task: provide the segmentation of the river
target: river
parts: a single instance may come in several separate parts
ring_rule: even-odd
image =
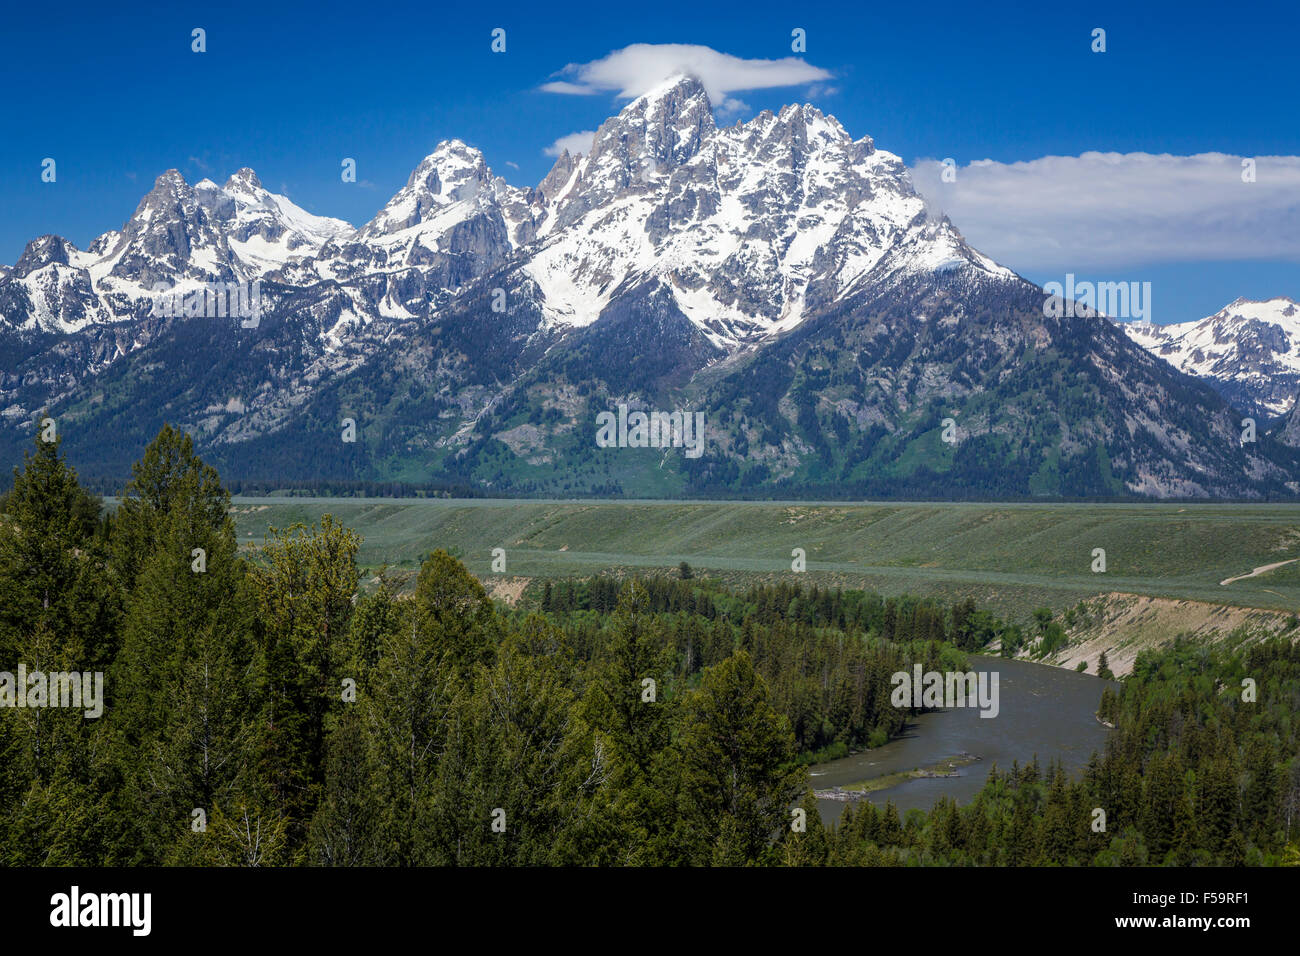
[[[995,762],[1001,772],[1010,769],[1013,761],[1031,762],[1036,753],[1044,772],[1052,759],[1059,759],[1073,775],[1084,767],[1094,751],[1101,751],[1110,732],[1094,717],[1106,682],[1096,677],[1028,661],[970,655],[969,669],[999,673],[1000,708],[996,718],[981,718],[977,707],[955,708],[919,715],[902,735],[882,747],[810,767],[810,784],[814,790],[826,790],[889,774],[933,766],[964,752],[982,759],[960,768],[958,777],[913,779],[872,793],[866,798],[878,806],[891,798],[901,813],[912,808],[929,809],[939,797],[946,795],[967,804],[981,788]],[[838,800],[819,799],[819,809],[825,823],[837,819],[847,804]]]

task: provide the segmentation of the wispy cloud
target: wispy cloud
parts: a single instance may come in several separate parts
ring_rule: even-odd
[[[746,102],[734,97],[727,97],[719,104],[715,105],[715,113],[722,117],[726,117],[735,116],[744,113],[749,112],[751,108]]]
[[[579,95],[613,92],[624,99],[639,96],[674,74],[688,73],[700,79],[712,103],[723,104],[732,92],[802,85],[831,79],[832,74],[797,57],[777,59],[746,59],[723,53],[703,45],[681,44],[633,44],[588,63],[570,64],[558,73],[556,79],[543,85],[542,90],[555,93]]]
[[[1218,153],[1177,156],[1167,154],[1086,152],[1077,157],[1050,156],[1026,162],[1004,163],[983,159],[955,169],[955,181],[943,183],[941,161],[918,161],[911,170],[914,183],[936,212],[945,212],[975,247],[1015,269],[1055,269],[1240,259],[1300,261],[1300,156],[1255,157],[1255,182],[1243,182],[1242,157]]]
[[[562,155],[567,150],[571,155],[586,154],[590,151],[595,135],[595,131],[585,130],[571,133],[561,137],[543,150],[545,155],[555,157]]]

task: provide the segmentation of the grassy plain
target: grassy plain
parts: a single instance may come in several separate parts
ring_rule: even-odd
[[[233,509],[241,541],[255,547],[269,527],[314,522],[328,512],[363,536],[361,563],[415,570],[422,555],[441,546],[459,556],[476,575],[490,576],[493,548],[505,548],[509,576],[550,577],[667,572],[686,560],[694,569],[733,584],[791,579],[792,549],[806,551],[805,583],[952,598],[967,596],[1017,619],[1039,605],[1062,609],[1095,595],[1116,592],[1283,611],[1300,608],[1300,565],[1292,564],[1223,586],[1220,581],[1300,556],[1300,504],[828,503],[390,499],[268,497],[236,499]],[[1094,548],[1105,550],[1106,572],[1093,572]]]

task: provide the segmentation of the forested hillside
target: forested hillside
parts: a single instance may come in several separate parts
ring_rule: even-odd
[[[84,491],[56,442],[35,441],[0,506],[0,670],[104,672],[103,716],[52,706],[0,706],[0,863],[7,865],[521,865],[1278,863],[1300,861],[1300,649],[1287,641],[1210,650],[1183,644],[1142,658],[1118,695],[1099,694],[1100,716],[1119,728],[1079,781],[1033,759],[995,773],[974,803],[900,815],[892,804],[851,806],[835,828],[821,825],[804,766],[813,759],[884,744],[915,712],[891,704],[891,675],[920,663],[925,670],[965,669],[966,654],[1019,633],[977,607],[781,585],[738,592],[695,577],[544,582],[519,608],[493,604],[479,581],[434,542],[408,597],[383,573],[363,587],[357,536],[332,518],[275,532],[260,550],[240,554],[220,476],[195,456],[189,437],[168,427],[146,449],[115,513]],[[1257,699],[1242,700],[1245,677],[1258,682]],[[1105,833],[1091,828],[1098,806],[1107,812]]]

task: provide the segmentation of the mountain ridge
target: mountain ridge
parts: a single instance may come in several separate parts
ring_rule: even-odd
[[[1227,399],[1251,413],[1274,417],[1290,412],[1300,385],[1300,304],[1286,295],[1254,301],[1241,296],[1214,314],[1198,320],[1161,326],[1126,322],[1123,327],[1136,342],[1182,370],[1212,383]]]
[[[0,336],[10,343],[0,374],[3,438],[15,454],[34,416],[48,407],[97,474],[120,475],[133,442],[166,419],[195,432],[200,448],[235,476],[272,481],[331,479],[451,482],[509,494],[1057,496],[1294,496],[1296,451],[1266,435],[1254,446],[1239,442],[1239,414],[1211,388],[1182,374],[1095,313],[1049,319],[1041,289],[970,247],[952,223],[931,213],[900,160],[807,103],[719,127],[701,84],[679,75],[632,101],[599,126],[588,155],[562,153],[537,187],[511,187],[463,140],[444,140],[414,168],[406,184],[361,228],[308,214],[264,189],[248,167],[220,186],[164,172],[122,229],[103,234],[84,254],[55,236],[32,241],[16,269],[0,276]],[[596,449],[594,416],[621,403],[638,410],[696,408],[709,420],[709,450],[696,460],[651,448]],[[218,282],[258,282],[263,318],[252,330],[215,318],[160,319],[150,311],[157,282],[184,290]],[[357,443],[340,442],[340,422],[357,422]]]

